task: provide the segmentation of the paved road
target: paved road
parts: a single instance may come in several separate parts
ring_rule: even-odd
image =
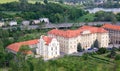
[[[41,28],[58,28],[65,27],[63,28],[67,27],[70,27],[75,23],[61,23],[57,24],[47,24],[43,27]],[[37,25],[32,25],[26,26],[20,25],[22,26],[17,26],[9,27],[5,27],[2,29],[7,29],[19,27],[23,29],[25,28],[32,29],[36,29],[40,27]],[[88,25],[101,25],[105,23],[111,23],[109,22],[89,22]],[[86,23],[82,22],[80,23],[76,23],[75,26],[79,26],[77,27],[84,25]],[[117,25],[120,25],[120,22],[118,22]]]

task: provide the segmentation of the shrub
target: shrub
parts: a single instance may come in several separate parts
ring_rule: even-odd
[[[97,52],[99,54],[103,54],[107,52],[106,48],[99,48]]]
[[[116,55],[115,58],[115,60],[120,60],[120,55]]]

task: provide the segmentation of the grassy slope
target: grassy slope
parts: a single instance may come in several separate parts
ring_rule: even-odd
[[[109,63],[105,63],[104,61],[100,61],[93,58],[91,57],[87,59],[89,60],[85,60],[81,57],[69,56],[55,60],[56,64],[57,62],[56,69],[58,71],[113,71],[113,64]],[[46,71],[52,71],[53,68],[54,70],[53,65],[50,64],[49,66],[48,63],[49,65],[49,61],[45,63],[48,65],[46,68]],[[36,61],[32,61],[35,62],[36,64]]]

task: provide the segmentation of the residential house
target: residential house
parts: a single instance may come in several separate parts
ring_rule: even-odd
[[[22,25],[26,26],[30,25],[30,21],[24,20],[26,21],[22,21]]]
[[[17,23],[16,21],[10,21],[9,24],[10,26],[14,26],[18,24]]]
[[[45,22],[43,23],[49,24],[49,19],[47,18],[40,18],[40,20],[39,18],[40,22]]]
[[[40,20],[34,20],[33,19],[32,24],[39,24],[40,22]]]

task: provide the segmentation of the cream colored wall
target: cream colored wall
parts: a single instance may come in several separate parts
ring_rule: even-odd
[[[99,43],[100,47],[108,47],[109,39],[109,34],[107,33],[98,33],[98,40],[100,44]]]
[[[60,44],[60,51],[65,53],[70,54],[76,52],[77,52],[77,44],[80,43],[81,43],[81,45],[83,49],[87,49],[91,47],[94,43],[95,40],[97,39],[99,41],[100,47],[108,47],[109,39],[108,33],[93,33],[91,34],[86,34],[80,35],[76,37],[70,38],[66,38],[59,36],[54,35],[52,34],[48,34],[48,36],[53,37],[55,37],[58,41]]]

